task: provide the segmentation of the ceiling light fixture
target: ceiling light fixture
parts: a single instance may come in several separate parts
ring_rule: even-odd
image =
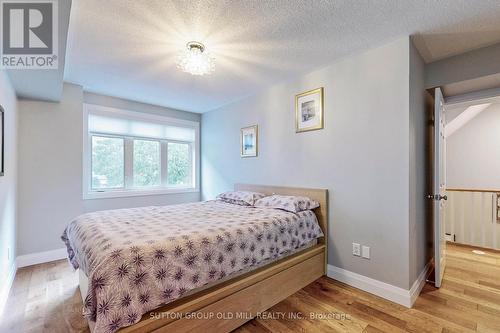
[[[178,63],[178,68],[185,72],[189,73],[193,75],[204,75],[212,73],[215,69],[215,60],[213,56],[206,50],[204,44],[197,42],[194,41],[187,43],[186,48],[179,56]]]

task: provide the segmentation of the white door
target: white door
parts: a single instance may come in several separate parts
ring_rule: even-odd
[[[435,269],[435,286],[440,288],[446,264],[446,245],[444,225],[445,221],[445,206],[447,198],[446,193],[446,148],[445,125],[444,99],[440,88],[435,88],[434,126],[435,130],[434,151],[434,193],[433,197],[434,203],[434,243],[435,251],[434,255]]]

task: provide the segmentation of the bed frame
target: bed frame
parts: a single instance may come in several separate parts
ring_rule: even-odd
[[[259,312],[263,312],[319,278],[326,274],[327,252],[327,237],[321,237],[315,246],[309,248],[255,270],[229,280],[225,282],[173,302],[145,314],[137,324],[119,330],[120,333],[171,332],[216,332],[221,333],[230,332],[253,318]],[[321,206],[314,210],[324,234],[328,236],[328,190],[243,184],[235,184],[235,190],[240,190],[260,192],[266,194],[299,195],[306,196],[319,202]],[[181,318],[171,314],[189,314],[194,312],[201,317]],[[224,319],[218,316],[224,313]],[[229,318],[230,314],[234,317]]]

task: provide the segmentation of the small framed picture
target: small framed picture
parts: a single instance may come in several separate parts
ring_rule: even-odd
[[[241,157],[256,157],[258,154],[258,125],[246,127],[241,129],[240,144],[241,142]]]
[[[4,167],[5,163],[4,159],[5,149],[5,141],[4,143],[5,138],[4,136],[5,128],[4,121],[5,123],[4,114],[4,110],[1,105],[0,108],[0,176],[4,176]]]
[[[296,132],[302,132],[321,129],[324,127],[323,118],[323,87],[299,94],[295,96],[296,127]]]

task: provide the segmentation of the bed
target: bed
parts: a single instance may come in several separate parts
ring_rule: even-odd
[[[211,201],[161,207],[146,207],[90,213],[71,223],[63,236],[68,247],[68,256],[74,268],[79,269],[80,287],[84,301],[84,315],[88,318],[91,330],[96,332],[207,331],[228,332],[325,274],[327,222],[327,190],[237,184],[234,189],[274,194],[309,196],[320,203],[320,207],[312,211],[293,213],[267,208],[249,208],[219,201]]]

